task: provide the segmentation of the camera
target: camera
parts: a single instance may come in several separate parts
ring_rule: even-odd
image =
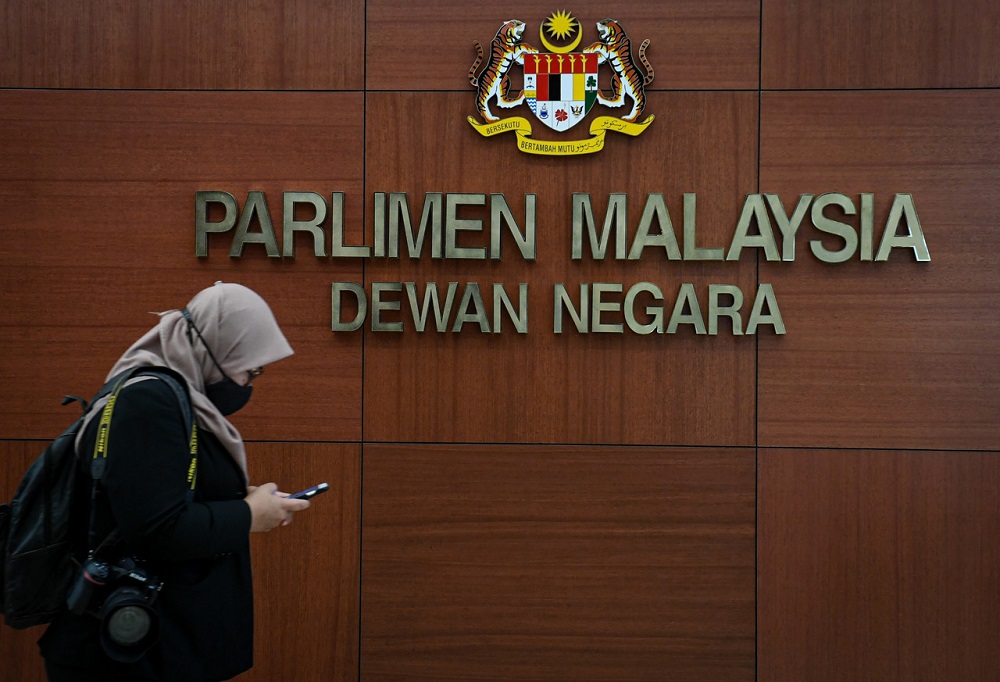
[[[89,613],[101,620],[100,638],[103,648],[109,657],[120,662],[133,662],[138,660],[159,636],[159,617],[152,607],[163,583],[147,573],[135,557],[125,556],[110,564],[92,557],[84,563],[68,594],[67,605],[71,612],[78,615]]]

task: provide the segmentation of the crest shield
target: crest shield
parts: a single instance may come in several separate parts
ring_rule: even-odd
[[[550,128],[561,132],[569,129],[585,118],[597,100],[598,90],[598,55],[579,53],[556,54],[548,53],[536,53],[524,55],[524,96],[530,108],[537,118]]]

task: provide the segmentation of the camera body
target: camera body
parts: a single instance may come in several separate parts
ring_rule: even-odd
[[[114,562],[105,562],[92,557],[84,563],[68,594],[67,605],[71,612],[78,615],[89,613],[101,620],[101,643],[109,657],[122,662],[133,662],[139,659],[159,636],[159,616],[152,607],[163,585],[159,579],[149,574],[135,557],[125,556]]]

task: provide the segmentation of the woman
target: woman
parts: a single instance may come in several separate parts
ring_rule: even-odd
[[[163,584],[153,602],[152,629],[146,628],[156,641],[149,645],[148,636],[122,646],[110,641],[100,612],[101,602],[118,584],[137,584],[131,576],[96,587],[94,578],[81,585],[94,593],[83,613],[66,612],[53,621],[39,642],[50,680],[226,680],[252,667],[253,610],[249,534],[289,523],[293,513],[309,507],[308,501],[290,499],[272,483],[248,488],[245,449],[239,433],[226,417],[248,401],[254,379],[270,364],[293,354],[264,299],[242,285],[219,282],[196,295],[184,310],[161,313],[159,323],[132,346],[112,368],[109,379],[132,367],[168,367],[185,380],[195,423],[194,440],[186,425],[178,395],[166,380],[144,375],[130,378],[115,400],[107,440],[107,464],[93,508],[94,538],[104,538],[115,530],[120,540],[95,554],[108,565],[126,566],[133,556],[150,583]],[[88,472],[106,399],[95,404],[77,445],[82,465]],[[88,546],[78,547],[81,562],[86,559]]]

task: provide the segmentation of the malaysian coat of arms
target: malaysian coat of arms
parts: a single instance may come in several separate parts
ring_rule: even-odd
[[[596,23],[599,40],[575,53],[584,34],[580,22],[567,12],[560,11],[551,15],[539,28],[539,37],[546,53],[524,42],[525,23],[518,20],[504,21],[492,42],[488,59],[479,40],[474,42],[477,55],[469,72],[469,81],[477,89],[476,104],[481,121],[469,115],[468,120],[477,132],[487,137],[509,132],[516,133],[519,149],[527,153],[553,155],[574,155],[598,152],[603,148],[605,135],[609,131],[638,136],[652,123],[654,115],[638,122],[645,106],[645,88],[653,79],[654,71],[645,54],[650,41],[646,38],[633,55],[630,39],[617,21],[607,18]],[[499,110],[527,106],[539,122],[559,133],[567,131],[586,118],[596,104],[614,108],[626,108],[623,116],[598,116],[590,125],[590,137],[576,140],[557,141],[532,139],[532,122],[523,116],[502,117]],[[523,89],[512,96],[511,72],[516,65],[523,70]],[[599,84],[599,66],[605,63],[611,72],[610,88],[603,91]]]

